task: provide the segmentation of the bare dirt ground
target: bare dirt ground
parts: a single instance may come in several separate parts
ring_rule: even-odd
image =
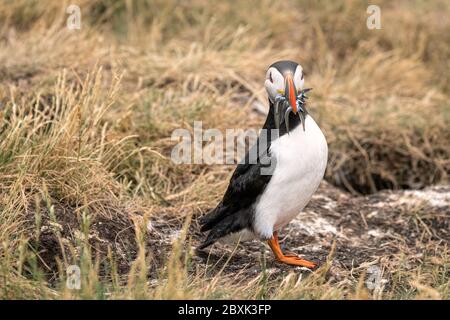
[[[350,285],[355,283],[360,275],[366,275],[367,279],[382,287],[391,286],[401,268],[412,269],[425,260],[437,265],[444,263],[442,255],[450,242],[450,186],[436,186],[414,191],[384,191],[373,195],[356,197],[323,182],[310,203],[300,215],[280,232],[281,244],[285,251],[293,252],[322,265],[327,265],[327,278],[333,282]],[[234,282],[247,281],[264,270],[275,280],[292,271],[309,274],[309,270],[279,264],[274,260],[268,246],[256,240],[240,244],[237,248],[226,244],[217,244],[204,253],[195,252],[195,248],[205,235],[200,234],[196,219],[200,213],[196,213],[192,219],[184,249],[192,253],[192,274],[201,271],[212,277],[222,269],[223,274],[232,276]],[[104,258],[109,246],[117,258],[119,272],[125,275],[137,253],[133,220],[99,218],[92,222],[89,229],[89,241],[97,257]],[[158,270],[164,267],[176,239],[180,236],[184,221],[177,215],[163,213],[148,221],[146,243],[153,262],[149,271],[151,281],[158,281]],[[68,221],[63,209],[56,209],[55,213],[56,219],[64,219],[64,223],[59,224],[47,220],[42,223],[38,250],[44,266],[50,273],[56,269],[56,257],[62,258],[55,235],[59,231],[64,242],[75,244],[83,237],[78,220]],[[369,278],[374,272],[376,277]]]
[[[422,260],[433,253],[427,252],[432,249],[447,246],[450,242],[449,220],[450,216],[450,186],[437,186],[418,191],[387,191],[368,196],[360,197],[351,196],[324,182],[309,204],[301,214],[280,232],[282,247],[289,251],[299,254],[307,259],[324,264],[329,256],[335,241],[335,249],[331,257],[331,265],[327,275],[335,281],[342,281],[347,277],[374,270],[379,270],[382,283],[388,285],[391,271],[398,267],[398,262],[394,255],[401,253],[413,260]],[[273,260],[269,247],[256,241],[239,246],[224,272],[235,272],[245,269],[247,273],[257,273],[261,271],[261,256],[263,252],[267,258],[267,267],[271,273],[276,274],[281,271],[290,271],[292,267],[281,265]],[[231,253],[234,248],[217,244],[211,251],[209,261],[216,261]],[[205,261],[197,257],[198,262]],[[434,263],[439,263],[437,258]]]

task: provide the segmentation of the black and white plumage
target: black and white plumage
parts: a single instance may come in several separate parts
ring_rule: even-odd
[[[276,233],[282,227],[291,221],[306,205],[322,180],[327,162],[327,143],[322,132],[305,108],[305,95],[303,71],[300,65],[291,61],[279,61],[270,66],[266,75],[265,86],[268,93],[270,108],[263,129],[278,130],[278,137],[272,138],[269,133],[263,150],[259,150],[257,161],[250,164],[249,155],[238,165],[230,180],[228,188],[218,206],[200,219],[201,231],[210,231],[206,239],[198,249],[205,248],[218,240],[231,235],[237,236],[244,240],[255,237],[265,240],[270,240],[269,244],[279,260],[290,264],[312,266],[307,264],[291,263],[280,253]],[[269,166],[267,156],[275,163],[272,175],[261,174],[261,170]],[[259,145],[259,140],[266,137],[259,136],[255,147]]]

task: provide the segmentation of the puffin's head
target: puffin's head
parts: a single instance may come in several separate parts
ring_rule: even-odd
[[[273,63],[268,69],[266,75],[265,85],[269,98],[275,109],[275,124],[277,129],[282,122],[286,122],[287,131],[289,131],[289,122],[284,120],[288,117],[291,112],[298,114],[304,125],[304,117],[305,109],[304,107],[307,97],[305,93],[312,89],[304,89],[304,76],[302,67],[296,62],[285,60],[284,60]]]
[[[273,104],[278,98],[284,97],[289,103],[294,113],[297,113],[297,106],[298,90],[303,90],[304,78],[302,67],[296,62],[285,60],[274,62],[268,69],[266,75],[265,86],[270,100]]]

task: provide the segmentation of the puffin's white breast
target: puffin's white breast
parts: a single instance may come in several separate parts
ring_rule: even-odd
[[[328,153],[327,143],[322,132],[312,117],[308,115],[305,122],[305,132],[301,124],[288,134],[284,135],[272,142],[270,149],[272,155],[276,160],[276,165],[272,176],[264,192],[255,204],[255,211],[254,230],[261,238],[270,238],[275,231],[290,222],[306,205],[322,180],[326,168]]]

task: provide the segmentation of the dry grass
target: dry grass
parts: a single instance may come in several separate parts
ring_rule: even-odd
[[[223,192],[232,166],[175,165],[170,160],[172,130],[182,127],[192,130],[194,120],[202,120],[204,128],[259,128],[264,118],[250,111],[255,102],[267,103],[262,83],[266,67],[275,60],[286,58],[300,61],[306,71],[306,82],[313,88],[311,111],[324,130],[331,149],[327,180],[356,194],[372,193],[385,188],[420,188],[431,184],[448,182],[450,167],[450,78],[447,71],[450,65],[449,5],[447,1],[379,2],[382,9],[382,30],[368,30],[365,23],[367,2],[256,1],[134,1],[112,0],[78,1],[82,11],[82,30],[65,29],[65,4],[57,0],[37,1],[2,1],[0,5],[0,281],[0,297],[7,298],[380,298],[448,297],[448,270],[448,251],[440,252],[440,265],[432,262],[410,265],[411,259],[398,255],[394,263],[397,269],[392,287],[378,296],[365,291],[361,285],[331,282],[326,276],[328,265],[300,282],[295,274],[273,278],[263,272],[246,282],[229,280],[230,275],[208,276],[191,265],[191,253],[183,248],[183,237],[175,244],[167,264],[157,263],[156,249],[147,245],[147,218],[183,220],[212,207]],[[83,268],[84,289],[75,292],[65,289],[63,269],[75,261]],[[120,235],[100,231],[111,242],[92,246],[88,228],[98,228],[98,222],[112,223]],[[58,248],[52,265],[41,257],[42,241],[50,241]],[[40,230],[51,222],[55,229]],[[121,235],[125,235],[132,244],[124,244]]]

